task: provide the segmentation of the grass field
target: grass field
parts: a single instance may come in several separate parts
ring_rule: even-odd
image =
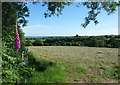
[[[94,82],[111,83],[117,83],[118,81],[117,77],[118,79],[119,74],[118,74],[120,69],[119,68],[120,66],[118,64],[118,49],[116,48],[106,48],[88,47],[70,46],[31,46],[27,49],[29,49],[29,51],[33,52],[36,57],[42,59],[53,62],[59,63],[62,67],[65,72],[65,75],[68,82],[73,83],[85,83]]]

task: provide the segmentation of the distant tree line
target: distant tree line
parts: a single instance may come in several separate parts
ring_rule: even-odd
[[[82,46],[97,47],[105,47],[116,48],[120,47],[120,36],[118,35],[106,35],[104,36],[82,36],[68,37],[58,37],[48,38],[44,40],[43,39],[33,38],[26,38],[26,46]],[[34,40],[34,42],[31,42],[31,40]]]

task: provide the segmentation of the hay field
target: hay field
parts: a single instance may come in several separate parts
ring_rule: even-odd
[[[102,61],[106,62],[117,63],[118,61],[118,49],[116,48],[105,48],[89,47],[85,47],[69,46],[30,46],[29,49],[29,51],[32,51],[37,57],[41,57],[43,58],[47,57],[56,58],[61,58],[72,59],[70,58],[74,59],[78,59],[79,60],[84,59],[88,59],[94,61]]]
[[[104,48],[92,47],[88,47],[72,46],[31,46],[27,48],[29,49],[29,51],[33,52],[36,57],[39,57],[50,61],[57,62],[61,63],[65,69],[67,74],[69,82],[73,82],[77,83],[82,82],[89,82],[93,81],[105,83],[113,83],[118,81],[116,79],[108,78],[104,77],[104,74],[100,74],[99,76],[99,73],[103,72],[103,68],[109,69],[104,71],[107,72],[110,68],[111,70],[114,66],[118,65],[118,49],[116,48]],[[86,70],[87,68],[87,74],[85,74],[81,79],[81,74],[79,77],[78,74],[80,72],[76,73],[76,71],[78,70],[74,69],[81,66],[84,67]],[[88,79],[87,80],[83,78],[86,76],[86,75],[90,77],[89,74],[94,76],[96,78],[92,80]],[[107,73],[107,75],[108,77],[110,73]],[[99,80],[94,80],[97,79]]]

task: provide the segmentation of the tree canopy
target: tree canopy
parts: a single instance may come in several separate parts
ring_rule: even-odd
[[[21,26],[26,26],[27,20],[24,18],[27,17],[30,15],[29,11],[30,11],[28,7],[27,6],[28,3],[24,2],[4,2],[2,5],[3,9],[2,7],[3,18],[4,16],[3,20],[2,18],[3,26],[6,25],[11,25],[11,23],[15,21],[15,18],[12,17],[15,17],[17,14],[18,18],[18,26],[23,25]],[[76,7],[85,6],[88,10],[88,16],[85,17],[85,22],[80,25],[85,28],[89,23],[90,25],[91,20],[92,21],[96,24],[94,25],[98,24],[97,16],[101,13],[102,10],[106,11],[108,15],[109,15],[115,12],[117,8],[120,4],[119,2],[79,2],[81,3],[76,3]],[[62,14],[62,10],[66,7],[64,6],[71,6],[69,5],[73,4],[73,2],[33,2],[33,4],[39,4],[43,6],[47,6],[46,13],[45,11],[44,16],[45,18],[53,16],[58,16]],[[5,14],[8,14],[9,12],[9,16]]]
[[[92,21],[96,24],[94,25],[98,24],[98,21],[96,17],[101,13],[101,9],[102,10],[106,11],[108,15],[109,15],[115,12],[117,8],[118,5],[119,7],[120,3],[118,2],[83,2],[79,3],[76,3],[76,6],[79,7],[82,5],[86,7],[86,8],[90,10],[89,12],[88,10],[88,16],[85,17],[85,22],[81,24],[83,28],[84,26],[84,28]],[[71,6],[69,5],[73,4],[73,2],[44,2],[43,1],[42,6],[46,6],[45,5],[47,6],[47,10],[44,14],[45,17],[49,17],[57,15],[58,17],[61,13],[62,15],[62,10],[64,9],[66,5]]]

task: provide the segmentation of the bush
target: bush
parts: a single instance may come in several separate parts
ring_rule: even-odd
[[[31,76],[33,70],[32,69],[28,67],[29,68],[26,68],[25,63],[26,62],[22,60],[21,57],[20,53],[13,50],[11,52],[11,49],[6,47],[5,45],[4,47],[4,42],[1,44],[3,44],[2,51],[2,83],[16,83],[16,80],[19,80],[23,78],[23,76],[27,75],[25,76],[27,77]],[[10,51],[11,54],[9,54]]]
[[[49,43],[44,43],[44,46],[49,46]]]
[[[116,39],[112,37],[113,38],[110,38],[108,42],[111,46],[112,47],[116,47]]]
[[[92,47],[97,47],[98,45],[98,40],[96,38],[92,38],[90,41],[89,46]]]
[[[43,46],[44,45],[43,41],[42,41],[39,39],[35,39],[34,43],[32,44],[35,46]]]
[[[20,40],[21,46],[20,48],[16,53],[14,43],[15,34],[14,29],[11,32],[11,30],[3,30],[2,33],[3,31],[2,42],[2,83],[15,83],[19,80],[23,78],[24,75],[26,75],[26,77],[31,76],[32,70],[32,69],[28,67],[29,68],[26,68],[25,63],[25,61],[20,58],[22,58],[22,54],[24,54],[25,48],[25,43],[24,34],[21,29],[18,29]],[[13,26],[13,28],[16,28],[14,26]],[[8,28],[10,27],[6,27],[4,28]]]
[[[27,40],[25,45],[28,46],[32,46],[32,43],[29,39]]]
[[[61,43],[62,46],[66,46],[66,43],[64,42]]]
[[[104,47],[104,43],[105,44],[104,40],[99,40],[98,43],[99,48],[100,47]]]
[[[68,46],[72,46],[72,43],[71,42],[67,42],[66,45]]]
[[[81,45],[77,42],[73,42],[72,45],[73,46],[79,46]]]
[[[112,47],[111,44],[106,44],[106,48],[107,47],[111,48]]]

